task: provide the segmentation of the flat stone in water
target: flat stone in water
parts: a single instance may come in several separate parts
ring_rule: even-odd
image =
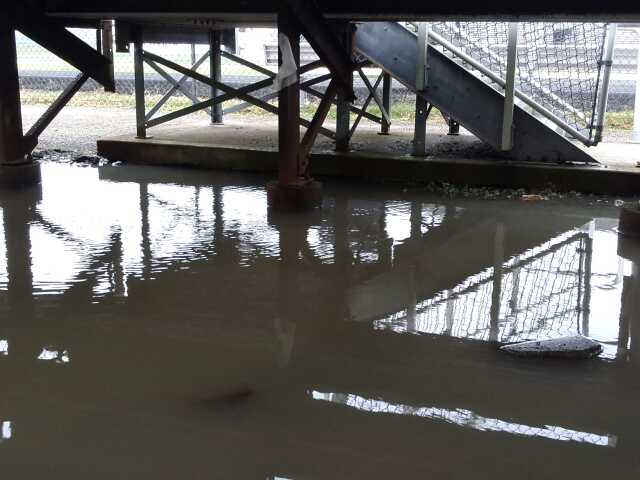
[[[579,359],[594,357],[601,353],[602,347],[599,343],[585,337],[579,336],[569,336],[560,338],[541,341],[530,341],[502,346],[499,350],[514,355],[524,357],[574,358]]]

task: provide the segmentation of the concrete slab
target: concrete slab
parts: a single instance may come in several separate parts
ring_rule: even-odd
[[[336,177],[377,182],[395,181],[409,183],[447,182],[461,185],[512,188],[539,188],[552,186],[558,190],[624,196],[640,195],[640,168],[635,167],[636,149],[617,146],[609,149],[604,145],[594,150],[599,156],[618,159],[610,165],[588,166],[519,163],[499,158],[499,154],[471,135],[452,137],[442,132],[429,132],[427,157],[410,157],[411,131],[401,129],[388,136],[378,135],[375,129],[369,127],[354,137],[351,153],[338,153],[333,150],[333,142],[326,138],[320,138],[312,152],[312,174],[317,177]],[[164,126],[153,130],[153,139],[138,140],[129,135],[98,140],[98,153],[111,160],[140,164],[186,166],[205,168],[267,173],[276,171],[277,155],[277,131],[273,121],[254,122],[230,121],[221,126],[213,126],[201,121],[175,127]]]

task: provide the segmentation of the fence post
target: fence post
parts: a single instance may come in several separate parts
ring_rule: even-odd
[[[611,71],[613,62],[616,34],[617,28],[617,24],[613,23],[608,25],[605,47],[601,64],[603,65],[604,69],[602,77],[602,84],[597,107],[594,143],[596,144],[602,140],[605,116],[606,112]]]
[[[214,30],[210,32],[209,40],[210,46],[210,77],[217,82],[221,81],[221,30]],[[211,108],[211,124],[219,124],[223,123],[223,115],[222,104],[218,103]],[[218,89],[212,85],[210,93],[212,99],[218,95]]]
[[[640,143],[640,28],[636,28],[636,33],[638,38],[638,42],[636,46],[637,50],[637,63],[636,67],[635,90],[634,115],[633,126],[633,130],[632,137],[631,141],[635,143]]]
[[[138,31],[135,36],[134,45],[134,68],[135,98],[136,120],[136,138],[142,139],[149,138],[146,133],[145,106],[145,85],[144,74],[143,49],[142,32]]]
[[[518,22],[510,22],[508,32],[507,67],[505,83],[505,93],[503,115],[501,145],[501,150],[506,151],[510,150],[513,146],[513,122],[514,106],[515,84],[515,78],[517,59]]]
[[[428,83],[427,70],[427,42],[429,26],[424,22],[418,23],[418,56],[416,66],[416,104],[415,113],[414,134],[412,156],[424,156],[426,153],[426,124],[429,113],[428,103],[420,93],[424,91]]]

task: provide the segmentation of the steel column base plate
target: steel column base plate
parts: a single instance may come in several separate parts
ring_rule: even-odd
[[[280,211],[304,211],[313,209],[320,206],[322,202],[322,184],[314,180],[309,180],[298,183],[286,185],[281,184],[277,181],[272,181],[267,184],[267,195],[268,205],[270,209]]]
[[[0,164],[0,188],[13,188],[30,186],[38,184],[41,182],[41,171],[39,163],[31,161],[25,163],[13,164]]]

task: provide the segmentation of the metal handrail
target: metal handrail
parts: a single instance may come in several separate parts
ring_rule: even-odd
[[[529,97],[517,88],[514,95],[522,102],[554,124],[588,146],[594,146],[596,143],[563,120],[552,112]],[[477,70],[492,81],[504,89],[506,84],[504,79],[494,73],[478,61],[466,53],[438,34],[430,30],[428,37]]]
[[[548,89],[525,72],[520,71],[519,75],[534,88],[538,89],[540,91],[545,95],[551,98],[553,101],[567,109],[584,121],[588,121],[585,115],[581,112]],[[490,49],[479,44],[465,37],[469,44],[478,49],[506,68],[506,62],[500,56]],[[463,36],[462,30],[454,26],[449,27],[458,35]]]

